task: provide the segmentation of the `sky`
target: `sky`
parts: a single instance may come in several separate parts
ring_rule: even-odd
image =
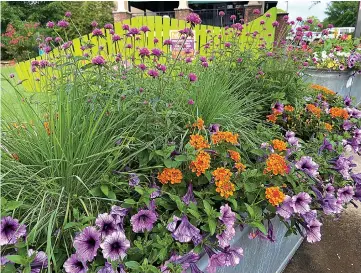
[[[287,3],[288,2],[288,9],[289,15],[291,19],[295,19],[298,16],[305,18],[312,15],[318,17],[321,21],[328,16],[323,12],[326,10],[327,4],[331,2],[330,0],[323,0],[319,3],[315,5],[313,5],[313,1],[297,0],[293,0],[295,1],[278,1],[278,3],[277,7],[286,11]]]

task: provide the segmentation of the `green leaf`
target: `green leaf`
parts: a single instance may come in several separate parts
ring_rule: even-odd
[[[144,193],[144,191],[142,187],[137,186],[133,189],[141,195],[145,194]]]
[[[164,160],[164,165],[168,168],[172,168],[173,164],[173,161],[170,159],[168,158]]]
[[[210,233],[211,236],[215,233],[217,224],[215,220],[215,219],[210,218],[209,217],[208,222]]]
[[[10,261],[14,263],[22,265],[26,265],[28,262],[29,261],[25,258],[19,255],[7,255],[6,258]]]
[[[249,225],[253,227],[257,228],[263,233],[266,235],[267,235],[267,231],[265,227],[262,223],[258,222],[254,222],[256,221],[252,222],[249,224]]]
[[[66,224],[63,228],[65,230],[70,228],[79,226],[79,223],[77,222],[70,222]]]
[[[210,171],[206,171],[205,174],[206,177],[209,182],[211,181],[212,177],[212,176]]]
[[[254,219],[255,216],[255,212],[254,212],[253,208],[246,203],[245,204],[245,205],[249,214],[252,219]]]
[[[198,212],[198,211],[188,208],[187,211],[195,217],[195,218],[200,219],[201,217],[199,213]]]
[[[107,185],[101,185],[100,188],[103,194],[108,197],[109,191],[109,189]]]
[[[126,199],[125,198],[124,203],[132,205],[135,205],[136,203],[136,201],[132,199]]]
[[[127,268],[133,269],[137,269],[141,266],[140,265],[138,262],[134,261],[128,261],[130,262],[126,262],[125,265]]]
[[[116,194],[112,191],[110,191],[108,195],[108,198],[114,200],[118,199],[116,198]]]
[[[212,211],[212,207],[211,206],[208,202],[209,201],[203,200],[203,203],[205,211],[207,215],[211,215]]]
[[[21,201],[8,201],[6,204],[6,210],[14,210],[21,206],[24,203]]]
[[[175,160],[178,161],[182,162],[187,161],[187,156],[185,155],[177,155],[179,156],[175,156]]]
[[[4,273],[12,273],[16,272],[16,269],[14,264],[8,263],[7,263],[4,268],[3,267],[1,272]]]

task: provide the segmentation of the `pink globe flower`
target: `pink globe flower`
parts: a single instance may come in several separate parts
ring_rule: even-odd
[[[49,28],[53,28],[55,25],[55,23],[51,21],[50,21],[46,23],[46,26]]]
[[[279,26],[279,22],[275,21],[272,23],[273,28],[274,27],[278,27]]]
[[[302,17],[297,17],[296,20],[300,22],[303,21]]]
[[[66,12],[65,13],[65,17],[71,17],[72,15],[73,14],[69,11],[68,11]]]
[[[258,15],[262,13],[261,12],[259,9],[254,9],[253,12],[254,15]]]
[[[189,99],[188,102],[189,105],[194,105],[194,100],[193,99]]]
[[[157,44],[159,41],[156,37],[153,39],[154,44]]]
[[[186,20],[187,22],[193,24],[191,25],[196,25],[201,24],[202,20],[200,18],[198,14],[194,13],[190,13],[186,18]]]
[[[219,16],[223,17],[224,15],[225,17],[225,12],[224,11],[220,11],[219,14]]]
[[[196,74],[192,73],[191,72],[188,76],[189,80],[192,82],[193,82],[197,81],[197,77]]]
[[[96,26],[97,28],[98,24],[95,20],[91,22],[91,26],[95,28]]]
[[[231,15],[230,18],[230,20],[236,20],[236,15]]]
[[[109,23],[108,23],[104,25],[104,28],[107,29],[113,29],[113,25]]]
[[[106,61],[105,60],[102,56],[99,55],[99,56],[94,57],[92,60],[92,64],[97,65],[104,65]]]

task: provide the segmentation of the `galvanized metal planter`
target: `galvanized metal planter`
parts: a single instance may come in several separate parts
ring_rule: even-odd
[[[244,256],[239,264],[235,267],[226,267],[218,269],[216,273],[281,273],[284,269],[302,242],[303,241],[303,237],[299,235],[293,235],[286,237],[285,236],[287,229],[283,223],[282,224],[278,218],[274,218],[272,222],[274,228],[275,242],[270,242],[261,238],[249,239],[248,235],[252,230],[248,226],[241,231],[237,231],[231,245],[232,246],[242,247],[244,251]],[[198,263],[199,268],[204,272],[207,272],[206,268],[208,264],[208,255],[204,255]]]
[[[304,77],[306,81],[317,84],[322,85],[338,93],[342,96],[348,95],[356,98],[357,103],[361,103],[361,75],[358,74],[351,71],[333,71],[318,69],[314,69],[310,68],[306,70]]]

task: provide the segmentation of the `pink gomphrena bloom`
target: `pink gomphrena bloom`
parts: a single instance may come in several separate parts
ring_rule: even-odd
[[[322,35],[328,35],[329,33],[328,29],[324,29],[323,31],[322,29]]]
[[[295,23],[295,21],[290,21],[289,23],[290,25],[294,25]]]
[[[143,71],[145,71],[147,68],[145,64],[143,63],[142,63],[138,65],[138,69],[139,68]]]
[[[122,26],[123,31],[124,30],[128,30],[129,32],[130,28],[129,25],[125,24],[123,25]]]
[[[92,64],[97,65],[104,65],[106,61],[105,60],[102,56],[99,55],[95,57],[92,59]]]
[[[94,28],[98,26],[98,24],[95,20],[91,22],[91,26]]]
[[[65,43],[61,45],[61,48],[64,50],[70,48],[71,45],[72,47],[72,41],[67,41],[69,42],[65,42]]]
[[[194,100],[193,99],[189,99],[188,102],[189,105],[194,105]]]
[[[218,36],[218,39],[222,39],[222,35],[220,33]]]
[[[219,14],[219,16],[223,17],[224,15],[225,17],[225,12],[224,11],[220,11]]]
[[[206,68],[209,66],[208,62],[202,62],[201,65]]]
[[[50,46],[46,46],[45,48],[44,46],[44,52],[47,54],[51,52],[51,47]]]
[[[207,60],[208,59],[204,56],[200,56],[199,60],[202,62],[206,62]]]
[[[46,37],[45,40],[46,43],[48,43],[52,41],[54,39],[51,37]]]
[[[53,28],[55,25],[55,23],[51,21],[50,21],[46,23],[46,26],[49,28]]]
[[[38,71],[35,69],[37,68],[33,66],[32,68],[31,66],[31,71],[34,72]]]
[[[225,28],[223,29],[228,30],[229,28],[229,26],[225,26]]]
[[[318,22],[317,26],[322,29],[323,28],[323,24],[319,23]]]
[[[289,16],[288,15],[284,15],[286,16],[283,16],[283,19],[286,23],[289,19]]]
[[[310,31],[306,33],[306,36],[310,38],[311,37],[313,36],[313,33]]]
[[[263,21],[262,19],[260,22],[260,25],[264,25],[265,23],[264,19]]]
[[[47,60],[46,60],[42,60],[39,62],[39,66],[40,68],[44,68],[51,65],[50,64]]]
[[[104,25],[104,29],[113,29],[113,25],[110,23],[108,23]]]
[[[227,48],[230,48],[231,47],[231,43],[229,42],[225,42],[224,46]]]
[[[305,25],[301,27],[303,28],[301,29],[308,31],[310,30],[310,26],[309,25]]]
[[[258,9],[254,9],[256,10],[253,10],[253,14],[256,15],[262,14],[260,13],[262,12]]]
[[[114,29],[110,29],[109,32],[111,35],[114,35],[115,33]]]
[[[61,37],[57,37],[53,40],[57,43],[59,43],[63,40],[62,39]]]
[[[150,52],[148,48],[140,48],[139,51],[139,55],[142,57],[148,57],[150,56]]]
[[[302,17],[298,17],[295,19],[299,22],[303,21]]]
[[[230,20],[234,20],[232,21],[236,20],[236,15],[231,15],[230,18]]]
[[[232,25],[232,29],[233,28],[239,31],[242,31],[243,27],[244,26],[240,23],[236,23]]]
[[[153,43],[156,44],[160,41],[155,37],[153,40]]]
[[[267,55],[269,57],[273,56],[273,53],[271,52],[267,52],[266,56]]]
[[[61,27],[62,28],[67,28],[69,26],[69,22],[68,22],[65,20],[61,20],[57,22],[57,26]]]
[[[92,36],[104,36],[104,35],[101,29],[99,29],[95,28],[92,32]]]
[[[142,38],[138,36],[134,38],[136,39],[136,41],[142,40],[140,39]]]
[[[210,44],[208,43],[207,42],[204,46],[205,49],[206,47],[206,49],[210,48]]]
[[[89,53],[85,53],[84,52],[83,57],[87,57],[85,58],[89,57]]]
[[[192,82],[193,82],[197,81],[197,77],[196,74],[192,73],[191,72],[188,76],[189,80]]]
[[[191,25],[196,25],[201,24],[202,21],[198,14],[194,13],[190,13],[186,18],[186,21],[189,23],[191,23]]]
[[[121,40],[121,37],[119,35],[115,34],[112,36],[112,41],[115,42]]]
[[[132,48],[132,44],[128,44],[127,43],[126,48],[131,49]]]
[[[332,28],[334,27],[333,24],[328,24],[327,28],[331,29]]]
[[[9,75],[10,78],[14,78],[16,76],[12,73],[10,74]]]
[[[304,63],[303,61],[303,66],[306,67],[309,65],[307,61],[305,61]]]
[[[159,57],[163,54],[162,50],[161,50],[157,48],[154,48],[151,50],[151,54],[154,56]]]
[[[139,34],[139,29],[135,28],[131,28],[129,31],[129,34],[134,36]]]
[[[209,29],[208,28],[206,32],[208,33],[211,33],[211,30]]]
[[[152,69],[148,71],[148,75],[154,78],[157,78],[159,75],[159,73],[155,70]]]
[[[31,66],[35,66],[33,67],[39,66],[39,61],[35,60],[34,59],[31,63]]]
[[[266,18],[270,18],[271,14],[270,13],[266,13],[265,16]]]
[[[101,45],[98,47],[99,51],[102,51],[104,48],[105,47]]]
[[[73,14],[69,11],[68,11],[66,12],[65,13],[65,17],[71,17],[72,15]]]
[[[167,68],[166,66],[162,64],[158,64],[157,66],[157,70],[158,69],[164,73],[166,72]]]
[[[279,26],[279,22],[275,21],[272,23],[273,28],[274,27],[278,27]]]
[[[313,21],[311,18],[307,19],[306,23],[307,22],[309,24],[313,24]]]
[[[172,41],[170,39],[166,39],[165,41],[164,39],[163,45],[167,45],[168,46],[172,45]]]
[[[191,57],[187,57],[185,60],[186,63],[191,63],[192,62],[192,58]]]
[[[139,90],[139,91],[141,94],[144,90],[144,88],[140,87]]]
[[[140,26],[140,31],[144,32],[145,33],[151,30],[147,27],[149,26],[142,26],[141,28]]]

